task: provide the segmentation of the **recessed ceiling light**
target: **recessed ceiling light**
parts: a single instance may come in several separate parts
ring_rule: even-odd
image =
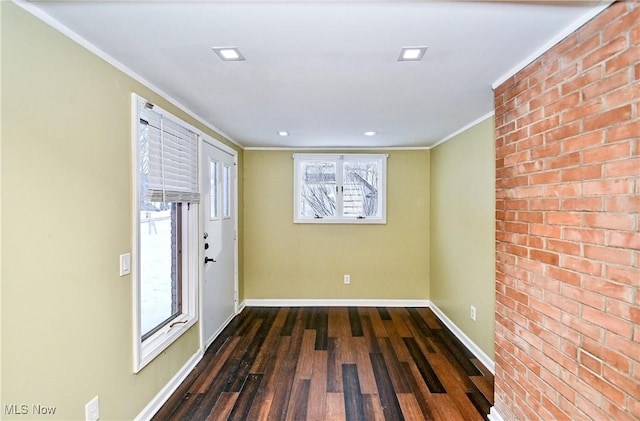
[[[428,47],[424,46],[425,47],[403,47],[398,58],[398,61],[420,61],[423,57]]]
[[[289,135],[289,132],[285,131],[279,131],[278,134],[279,135],[284,137]]]
[[[245,60],[244,56],[242,55],[237,47],[213,47],[214,52],[224,61],[241,61]]]
[[[363,134],[366,136],[372,136],[376,135],[377,132],[373,131],[365,131]]]

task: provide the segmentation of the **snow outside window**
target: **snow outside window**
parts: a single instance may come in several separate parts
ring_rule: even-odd
[[[387,155],[377,154],[294,154],[294,223],[369,223],[382,224],[386,223],[386,163]]]

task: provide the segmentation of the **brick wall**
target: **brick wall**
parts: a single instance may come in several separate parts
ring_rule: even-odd
[[[505,420],[538,419],[640,419],[640,73],[640,2],[617,2],[495,89],[496,125],[496,410]]]

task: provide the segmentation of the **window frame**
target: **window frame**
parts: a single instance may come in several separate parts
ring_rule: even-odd
[[[293,222],[297,224],[386,224],[387,190],[387,154],[311,153],[293,154],[294,168],[293,205]],[[367,217],[361,218],[344,216],[343,209],[343,165],[344,161],[361,162],[375,162],[379,164],[380,171],[378,191],[378,206],[380,210],[380,215],[375,217]],[[336,168],[336,216],[323,218],[305,217],[300,215],[301,171],[302,163],[309,161],[335,162]]]
[[[141,245],[140,220],[140,208],[139,145],[139,104],[149,102],[144,98],[132,92],[132,223],[133,229],[132,244],[133,308],[133,372],[138,373],[148,364],[193,326],[199,320],[197,288],[199,266],[198,261],[199,252],[198,245],[198,204],[190,203],[182,206],[181,219],[182,264],[181,271],[182,284],[180,289],[181,297],[181,311],[168,322],[143,340],[141,307],[140,249]],[[153,110],[189,129],[195,133],[200,133],[197,129],[179,119],[158,106],[154,106]]]

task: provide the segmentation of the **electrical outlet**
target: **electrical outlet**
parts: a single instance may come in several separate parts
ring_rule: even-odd
[[[99,396],[96,396],[90,401],[85,405],[85,415],[86,421],[98,421],[100,417],[99,412]]]
[[[472,305],[470,308],[470,318],[474,321],[476,321],[476,308]]]
[[[344,284],[350,284],[350,275],[346,274],[344,276]]]

